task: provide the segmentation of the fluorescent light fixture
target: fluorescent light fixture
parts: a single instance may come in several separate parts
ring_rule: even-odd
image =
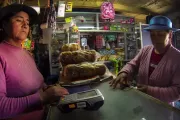
[[[40,7],[34,6],[30,6],[34,9],[35,9],[38,14],[40,13]]]

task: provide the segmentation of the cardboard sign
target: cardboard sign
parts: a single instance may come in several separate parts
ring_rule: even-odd
[[[60,17],[64,17],[65,15],[65,4],[59,3],[58,10],[58,15],[56,16]]]

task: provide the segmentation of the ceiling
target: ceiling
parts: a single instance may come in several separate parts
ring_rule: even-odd
[[[136,21],[144,22],[146,18],[146,16],[150,14],[154,15],[159,14],[169,14],[176,11],[180,9],[178,6],[180,5],[180,0],[111,0],[113,1],[115,10],[119,13],[123,15],[135,17],[136,19]],[[105,0],[64,0],[64,1],[68,2],[73,2],[73,8],[86,8],[99,9],[101,5]],[[24,4],[26,4],[32,6],[37,6],[38,4],[38,0],[25,0]],[[47,7],[48,3],[48,0],[39,0],[41,8],[42,7]],[[1,4],[4,1],[9,1],[7,0],[0,0]],[[54,3],[56,3],[60,0],[54,0]]]

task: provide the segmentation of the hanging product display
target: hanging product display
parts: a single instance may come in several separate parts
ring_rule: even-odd
[[[130,19],[125,18],[127,19],[120,19],[119,23],[120,22],[122,24],[135,24],[135,22],[134,18],[128,18]]]
[[[103,39],[102,41],[103,37],[102,35],[97,35],[96,38],[96,43],[95,44],[97,49],[101,49],[103,46]]]
[[[64,17],[65,15],[65,4],[64,4],[60,2],[59,2],[58,6],[58,10],[57,17]]]
[[[72,2],[68,2],[66,5],[65,10],[66,8],[66,12],[72,12],[72,6],[73,6]]]
[[[106,20],[114,20],[115,14],[114,8],[112,3],[110,2],[103,2],[100,9],[101,11],[101,19]]]
[[[66,31],[71,33],[71,37],[69,37],[73,39],[74,40],[78,38],[76,37],[77,35],[79,39],[79,31],[77,26],[76,25],[77,20],[81,19],[81,20],[85,21],[85,18],[82,16],[78,16],[76,17],[71,17],[65,18],[65,20],[66,24],[63,24],[63,29],[67,30]],[[76,33],[78,34],[75,34]]]
[[[86,21],[84,17],[82,16],[78,16],[74,17],[71,17],[65,18],[66,25],[65,23],[63,26],[64,29],[68,29],[69,27],[73,27],[74,31],[74,32],[78,32],[78,28],[76,24],[76,23],[80,21],[81,22],[85,22]],[[71,32],[73,32],[72,30]]]
[[[48,20],[48,28],[52,28],[53,32],[53,36],[55,34],[56,28],[56,12],[55,7],[53,3],[53,0],[50,0],[50,11],[49,12],[47,22]]]

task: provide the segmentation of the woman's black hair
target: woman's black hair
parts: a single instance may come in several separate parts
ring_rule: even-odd
[[[0,22],[0,41],[1,43],[4,39],[5,41],[6,36],[7,38],[7,33],[5,31],[3,27],[4,27],[3,24],[5,22],[9,22],[10,18],[16,14],[17,13],[13,12],[9,14],[4,17]]]
[[[5,16],[0,22],[0,43],[7,38],[7,34],[4,29],[3,26],[3,22],[9,22],[10,18],[14,16],[17,12],[11,12],[11,13]],[[32,25],[31,21],[32,23],[31,18],[29,18],[30,23],[29,24],[30,27]]]

